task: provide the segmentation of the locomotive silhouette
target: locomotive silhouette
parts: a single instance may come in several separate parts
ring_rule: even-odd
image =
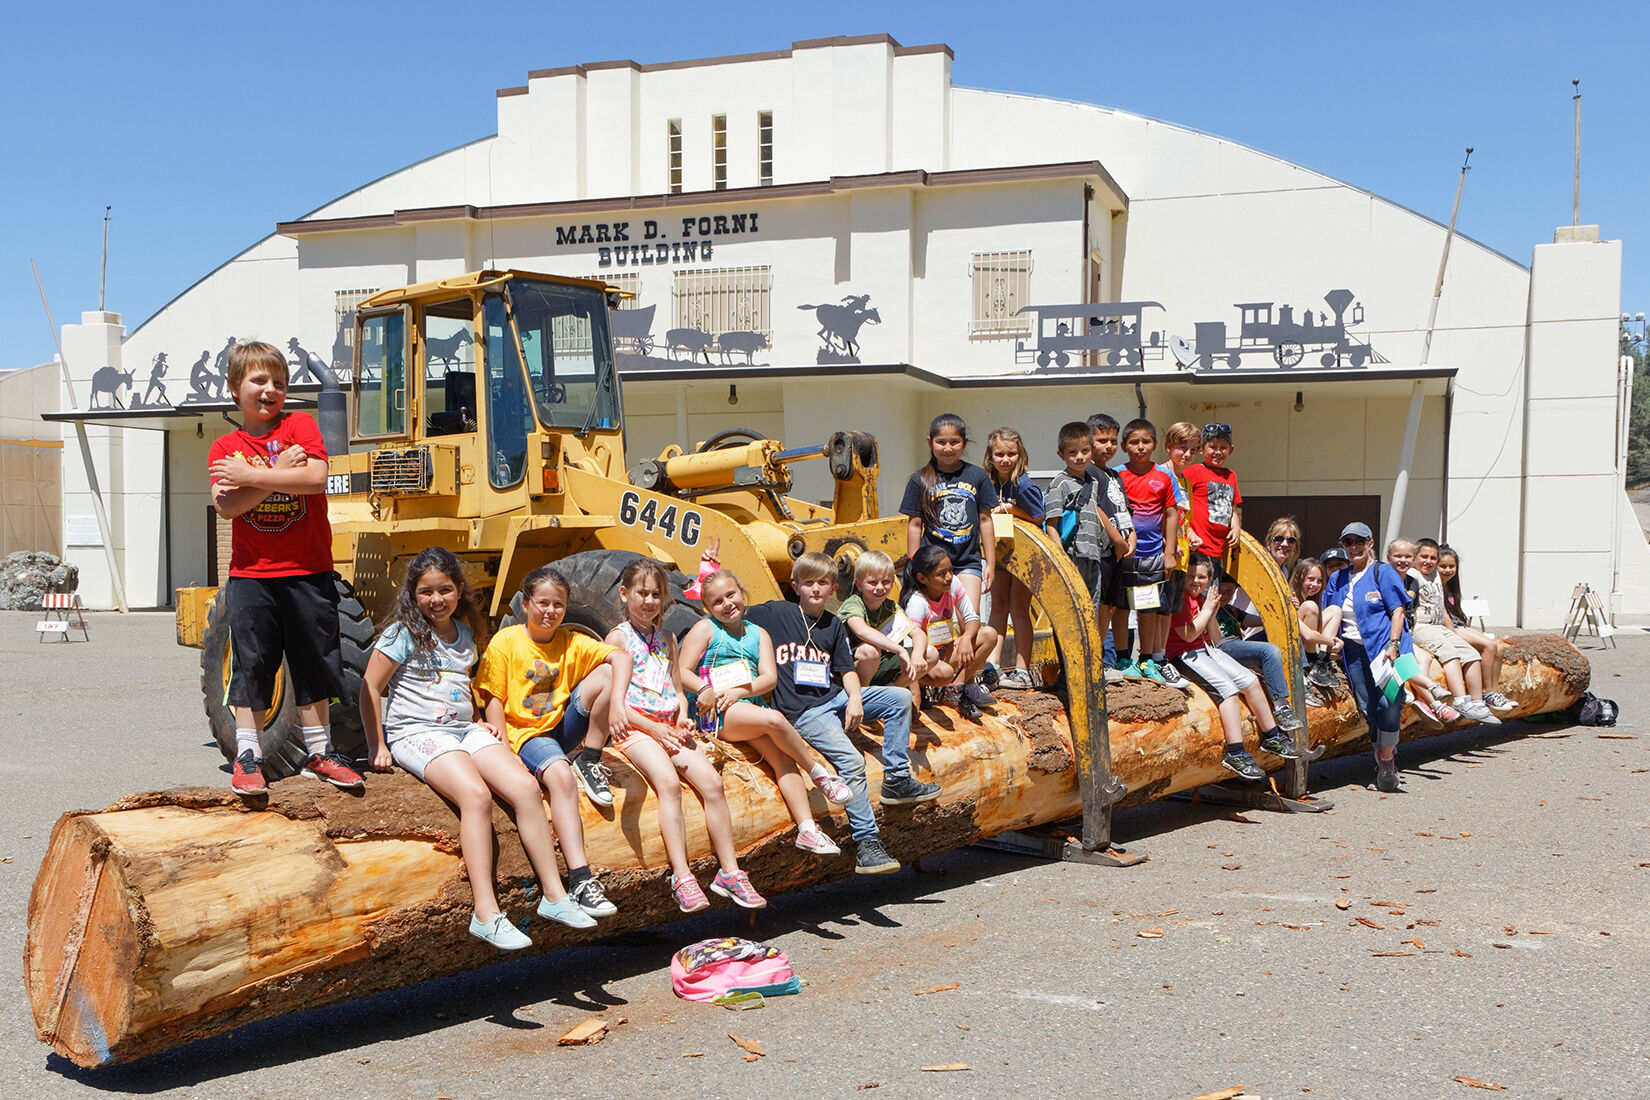
[[[1307,308],[1299,322],[1294,318],[1294,307],[1270,302],[1236,303],[1234,307],[1242,312],[1237,344],[1228,345],[1225,321],[1198,322],[1195,326],[1195,351],[1203,366],[1212,367],[1222,363],[1233,369],[1242,367],[1242,356],[1268,351],[1278,367],[1292,368],[1300,364],[1309,352],[1319,353],[1319,364],[1327,368],[1389,362],[1366,341],[1348,330],[1364,322],[1363,308],[1349,290],[1338,289],[1329,292],[1323,297],[1333,314],[1333,320],[1323,313]]]

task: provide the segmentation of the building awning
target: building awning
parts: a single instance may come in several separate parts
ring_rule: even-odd
[[[192,428],[206,421],[226,420],[239,414],[238,406],[229,401],[191,402],[178,406],[70,410],[42,413],[40,418],[48,422],[119,428],[167,431]],[[319,392],[319,386],[310,384],[303,387],[292,387],[285,405],[287,409],[312,410],[317,406],[314,401],[292,395],[298,391]]]

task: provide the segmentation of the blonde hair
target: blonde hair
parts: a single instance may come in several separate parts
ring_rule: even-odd
[[[825,578],[836,578],[836,565],[831,557],[819,552],[809,552],[801,555],[793,561],[791,572],[792,584]]]
[[[258,368],[265,369],[285,383],[289,378],[288,364],[285,354],[269,344],[261,341],[247,341],[237,344],[229,350],[227,357],[226,381],[231,394],[237,391],[249,372]]]
[[[1189,446],[1199,444],[1201,440],[1201,429],[1189,422],[1182,421],[1173,423],[1164,432],[1164,447]]]
[[[1015,446],[1017,454],[1016,462],[1007,479],[1008,483],[1016,481],[1028,470],[1027,451],[1020,433],[1013,429],[1005,426],[993,430],[987,437],[986,453],[988,472],[994,482],[997,474],[995,464],[990,461],[991,449],[999,442],[1010,442]]]
[[[855,583],[871,577],[894,577],[895,571],[893,559],[884,552],[873,550],[861,554],[856,561],[854,571]]]

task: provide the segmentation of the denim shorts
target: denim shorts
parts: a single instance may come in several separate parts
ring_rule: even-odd
[[[567,762],[569,750],[575,750],[580,747],[588,730],[590,715],[581,704],[576,687],[566,705],[560,722],[553,730],[530,738],[519,747],[518,754],[535,778],[557,760]]]

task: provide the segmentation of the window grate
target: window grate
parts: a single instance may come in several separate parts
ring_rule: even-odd
[[[407,449],[382,449],[371,452],[369,459],[369,488],[372,493],[395,495],[427,492],[432,484],[431,454],[427,448],[415,447]]]
[[[754,266],[675,271],[673,292],[675,328],[701,331],[714,338],[730,332],[752,332],[771,338],[771,266]]]
[[[1015,316],[1028,302],[1029,275],[1032,269],[1031,251],[974,252],[971,260],[972,308],[969,326],[969,334],[1021,334],[1031,332],[1030,316]]]
[[[341,357],[336,354],[332,365],[336,369],[350,370],[352,365],[354,342],[354,319],[359,303],[377,293],[377,288],[339,290],[335,292],[335,348],[342,351]]]
[[[640,274],[635,272],[617,273],[585,274],[577,277],[606,284],[630,295],[622,298],[618,310],[629,310],[638,308],[640,304],[638,296],[640,288]]]

